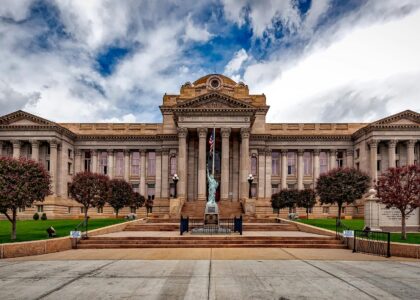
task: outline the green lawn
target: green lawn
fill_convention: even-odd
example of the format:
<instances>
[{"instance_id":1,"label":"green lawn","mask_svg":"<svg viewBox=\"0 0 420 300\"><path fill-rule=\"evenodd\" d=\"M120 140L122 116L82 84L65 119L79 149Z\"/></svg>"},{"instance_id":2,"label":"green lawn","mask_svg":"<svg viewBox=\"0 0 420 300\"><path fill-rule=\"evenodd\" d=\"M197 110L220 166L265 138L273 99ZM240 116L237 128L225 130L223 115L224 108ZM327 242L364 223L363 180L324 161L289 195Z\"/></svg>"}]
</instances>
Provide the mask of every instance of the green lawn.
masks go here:
<instances>
[{"instance_id":1,"label":"green lawn","mask_svg":"<svg viewBox=\"0 0 420 300\"><path fill-rule=\"evenodd\" d=\"M38 220L39 221L29 220L17 221L17 237L16 242L37 240L49 238L45 230L51 225L57 232L57 237L64 237L69 236L71 230L73 230L83 220L79 219L69 219L67 220L44 220L46 221ZM89 230L124 222L124 219L107 218L109 219L89 219ZM11 223L7 220L0 221L0 243L4 243L11 242L10 238L11 230Z\"/></svg>"},{"instance_id":2,"label":"green lawn","mask_svg":"<svg viewBox=\"0 0 420 300\"><path fill-rule=\"evenodd\" d=\"M311 225L331 230L335 231L335 225L336 219L313 219L305 220L307 219L302 219L297 221ZM407 240L401 240L401 233L391 233L391 242L398 242L416 244L420 244L420 233L407 233ZM342 223L350 229L355 230L362 230L364 226L364 220L358 219L354 219L352 220L342 220Z\"/></svg>"}]
</instances>

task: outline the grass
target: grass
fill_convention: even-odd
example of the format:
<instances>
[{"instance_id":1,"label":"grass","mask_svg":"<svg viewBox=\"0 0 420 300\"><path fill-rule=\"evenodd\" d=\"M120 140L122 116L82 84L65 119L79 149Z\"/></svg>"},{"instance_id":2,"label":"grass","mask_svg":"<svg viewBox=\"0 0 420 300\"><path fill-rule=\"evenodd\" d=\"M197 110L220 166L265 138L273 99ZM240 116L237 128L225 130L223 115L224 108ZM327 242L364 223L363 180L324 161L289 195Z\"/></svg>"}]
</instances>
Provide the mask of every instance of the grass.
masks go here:
<instances>
[{"instance_id":1,"label":"grass","mask_svg":"<svg viewBox=\"0 0 420 300\"><path fill-rule=\"evenodd\" d=\"M299 220L299 222L335 231L335 225L336 219L310 219L308 220L304 219ZM420 233L407 233L407 240L401 240L401 233L394 232L396 233L391 233L391 242L397 242L415 244L420 244ZM362 230L364 226L364 220L358 219L353 219L351 220L342 220L342 223L350 229L353 230Z\"/></svg>"},{"instance_id":2,"label":"grass","mask_svg":"<svg viewBox=\"0 0 420 300\"><path fill-rule=\"evenodd\" d=\"M83 221L80 219L66 219L62 220L46 220L44 221L40 220L36 221L32 220L27 220L17 221L17 235L16 242L28 241L46 239L48 238L46 229L51 226L55 229L58 237L64 237L69 236L71 230L74 230L77 225ZM124 219L106 218L108 219L89 219L89 230L124 222ZM0 243L6 243L11 242L10 236L11 234L11 223L7 220L2 220L0 223Z\"/></svg>"}]
</instances>

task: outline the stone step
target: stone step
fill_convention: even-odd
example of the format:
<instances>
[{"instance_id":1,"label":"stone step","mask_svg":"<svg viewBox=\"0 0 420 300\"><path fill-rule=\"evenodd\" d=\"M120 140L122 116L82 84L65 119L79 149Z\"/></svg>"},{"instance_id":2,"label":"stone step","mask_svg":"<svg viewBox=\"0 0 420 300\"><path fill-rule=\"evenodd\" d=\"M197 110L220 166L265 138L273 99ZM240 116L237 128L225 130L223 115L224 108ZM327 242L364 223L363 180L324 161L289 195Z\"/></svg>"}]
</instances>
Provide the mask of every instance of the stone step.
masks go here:
<instances>
[{"instance_id":1,"label":"stone step","mask_svg":"<svg viewBox=\"0 0 420 300\"><path fill-rule=\"evenodd\" d=\"M288 240L273 241L259 240L260 239L252 240L242 240L238 239L230 240L223 240L215 241L210 239L208 240L167 240L163 239L161 240L84 240L79 244L126 244L135 245L152 244L156 245L167 244L176 244L180 245L193 244L201 244L205 243L212 244L280 244L309 244L307 245L316 244L343 244L338 240L296 240L292 239Z\"/></svg>"},{"instance_id":2,"label":"stone step","mask_svg":"<svg viewBox=\"0 0 420 300\"><path fill-rule=\"evenodd\" d=\"M289 224L271 223L243 223L243 231L298 231L296 225ZM126 231L179 231L179 223L146 223L144 224L129 225L123 230ZM199 227L201 225L195 226L190 223L190 228Z\"/></svg>"},{"instance_id":3,"label":"stone step","mask_svg":"<svg viewBox=\"0 0 420 300\"><path fill-rule=\"evenodd\" d=\"M225 240L255 240L255 239L267 241L297 240L310 240L315 241L320 240L339 241L332 236L313 236L309 237L305 236L296 236L292 237L288 236L252 236L230 235L216 236L218 235L185 235L183 236L138 236L116 237L100 236L90 237L86 240L81 240L81 242L92 240L163 240L161 239L170 240L198 240L198 241L210 239L214 241Z\"/></svg>"},{"instance_id":4,"label":"stone step","mask_svg":"<svg viewBox=\"0 0 420 300\"><path fill-rule=\"evenodd\" d=\"M78 247L80 249L110 249L133 248L309 248L332 249L346 249L346 246L342 244L297 244L293 243L289 244L283 243L250 243L246 244L232 243L226 244L204 243L195 243L193 244L158 244L160 245L152 244L79 244Z\"/></svg>"}]
</instances>

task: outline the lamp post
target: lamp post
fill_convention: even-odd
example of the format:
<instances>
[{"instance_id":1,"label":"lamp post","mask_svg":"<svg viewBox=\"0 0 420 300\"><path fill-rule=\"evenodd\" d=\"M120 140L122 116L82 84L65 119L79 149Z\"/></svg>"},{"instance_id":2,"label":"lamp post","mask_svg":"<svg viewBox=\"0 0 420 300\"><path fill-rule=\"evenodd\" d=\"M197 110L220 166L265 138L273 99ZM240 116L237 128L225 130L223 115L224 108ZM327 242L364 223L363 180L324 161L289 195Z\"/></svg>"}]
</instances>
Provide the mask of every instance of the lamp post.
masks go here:
<instances>
[{"instance_id":1,"label":"lamp post","mask_svg":"<svg viewBox=\"0 0 420 300\"><path fill-rule=\"evenodd\" d=\"M252 181L253 183L254 178L252 174L251 173L248 175L249 189L249 198L252 198L251 191Z\"/></svg>"},{"instance_id":2,"label":"lamp post","mask_svg":"<svg viewBox=\"0 0 420 300\"><path fill-rule=\"evenodd\" d=\"M179 180L179 178L177 174L174 174L172 178L172 179L174 183L174 198L177 198L177 183Z\"/></svg>"}]
</instances>

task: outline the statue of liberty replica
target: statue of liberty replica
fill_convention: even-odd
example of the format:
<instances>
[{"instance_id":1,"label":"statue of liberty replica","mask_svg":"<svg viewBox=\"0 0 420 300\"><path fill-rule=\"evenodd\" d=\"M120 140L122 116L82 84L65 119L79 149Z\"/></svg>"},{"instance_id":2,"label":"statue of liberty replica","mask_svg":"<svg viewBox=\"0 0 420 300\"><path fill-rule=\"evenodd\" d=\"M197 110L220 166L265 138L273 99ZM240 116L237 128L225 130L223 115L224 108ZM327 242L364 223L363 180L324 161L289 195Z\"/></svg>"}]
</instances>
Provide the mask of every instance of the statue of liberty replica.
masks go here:
<instances>
[{"instance_id":1,"label":"statue of liberty replica","mask_svg":"<svg viewBox=\"0 0 420 300\"><path fill-rule=\"evenodd\" d=\"M208 199L206 205L204 219L204 225L210 224L219 225L219 213L218 206L215 200L216 198L216 191L219 184L214 177L215 163L215 129L214 127L211 135L209 140L210 150L210 154L212 157L212 172L210 173L208 167L207 169L208 191Z\"/></svg>"}]
</instances>

